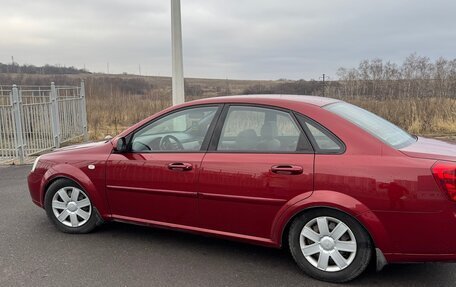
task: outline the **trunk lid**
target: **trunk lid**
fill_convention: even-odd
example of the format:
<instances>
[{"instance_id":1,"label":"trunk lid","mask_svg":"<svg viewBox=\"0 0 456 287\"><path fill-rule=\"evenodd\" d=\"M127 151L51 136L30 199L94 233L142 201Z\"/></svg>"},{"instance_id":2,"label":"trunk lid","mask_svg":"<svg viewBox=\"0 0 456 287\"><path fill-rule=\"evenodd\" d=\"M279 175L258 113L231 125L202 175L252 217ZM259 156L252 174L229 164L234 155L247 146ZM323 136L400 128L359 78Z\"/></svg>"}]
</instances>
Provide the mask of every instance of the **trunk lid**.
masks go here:
<instances>
[{"instance_id":1,"label":"trunk lid","mask_svg":"<svg viewBox=\"0 0 456 287\"><path fill-rule=\"evenodd\" d=\"M440 140L426 138L422 137L418 137L418 140L414 143L406 147L399 149L404 154L411 157L429 159L451 161L456 161L456 143L452 143Z\"/></svg>"}]
</instances>

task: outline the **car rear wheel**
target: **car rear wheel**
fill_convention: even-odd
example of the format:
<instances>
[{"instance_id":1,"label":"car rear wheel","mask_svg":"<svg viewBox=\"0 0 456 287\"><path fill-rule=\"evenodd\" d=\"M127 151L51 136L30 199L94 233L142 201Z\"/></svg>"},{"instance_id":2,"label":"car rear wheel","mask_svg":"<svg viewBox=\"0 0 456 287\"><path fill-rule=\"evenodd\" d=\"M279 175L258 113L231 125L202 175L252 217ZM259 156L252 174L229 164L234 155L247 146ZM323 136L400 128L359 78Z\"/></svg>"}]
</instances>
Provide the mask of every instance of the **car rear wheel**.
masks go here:
<instances>
[{"instance_id":1,"label":"car rear wheel","mask_svg":"<svg viewBox=\"0 0 456 287\"><path fill-rule=\"evenodd\" d=\"M67 179L58 179L49 186L45 196L45 209L48 216L52 223L60 230L67 233L87 233L93 230L97 225L99 219L90 199L86 192L78 185L72 181Z\"/></svg>"},{"instance_id":2,"label":"car rear wheel","mask_svg":"<svg viewBox=\"0 0 456 287\"><path fill-rule=\"evenodd\" d=\"M310 276L320 280L337 283L347 282L359 276L367 267L372 255L372 244L369 236L365 230L355 219L344 213L330 209L314 209L300 215L293 221L289 231L289 245L292 256L304 272Z\"/></svg>"}]
</instances>

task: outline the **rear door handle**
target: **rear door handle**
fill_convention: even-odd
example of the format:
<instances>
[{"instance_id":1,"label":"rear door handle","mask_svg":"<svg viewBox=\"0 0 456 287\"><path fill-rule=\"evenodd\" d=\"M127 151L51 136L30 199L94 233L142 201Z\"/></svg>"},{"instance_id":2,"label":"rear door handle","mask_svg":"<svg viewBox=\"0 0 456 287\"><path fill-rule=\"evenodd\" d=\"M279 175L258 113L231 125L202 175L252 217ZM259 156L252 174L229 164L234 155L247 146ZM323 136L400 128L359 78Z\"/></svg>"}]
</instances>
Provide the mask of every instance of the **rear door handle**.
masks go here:
<instances>
[{"instance_id":1,"label":"rear door handle","mask_svg":"<svg viewBox=\"0 0 456 287\"><path fill-rule=\"evenodd\" d=\"M168 169L178 171L188 171L192 170L192 164L188 163L187 163L175 162L177 163L172 163L168 164Z\"/></svg>"},{"instance_id":2,"label":"rear door handle","mask_svg":"<svg viewBox=\"0 0 456 287\"><path fill-rule=\"evenodd\" d=\"M302 166L292 165L276 165L271 167L271 170L273 173L287 175L294 175L301 174L303 173L303 169Z\"/></svg>"}]
</instances>

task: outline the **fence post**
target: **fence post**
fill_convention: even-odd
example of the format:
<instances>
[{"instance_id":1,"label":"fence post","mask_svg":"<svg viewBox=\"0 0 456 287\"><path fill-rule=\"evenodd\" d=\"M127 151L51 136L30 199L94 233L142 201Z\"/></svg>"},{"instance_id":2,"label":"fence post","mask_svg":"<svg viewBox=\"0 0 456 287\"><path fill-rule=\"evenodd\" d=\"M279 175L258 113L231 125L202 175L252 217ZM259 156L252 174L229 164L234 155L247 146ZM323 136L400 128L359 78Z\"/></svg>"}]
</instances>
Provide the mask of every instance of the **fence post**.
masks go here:
<instances>
[{"instance_id":1,"label":"fence post","mask_svg":"<svg viewBox=\"0 0 456 287\"><path fill-rule=\"evenodd\" d=\"M50 100L51 100L52 127L54 142L54 146L57 148L61 147L60 146L60 136L61 138L60 128L59 109L57 95L57 91L54 82L51 82Z\"/></svg>"},{"instance_id":2,"label":"fence post","mask_svg":"<svg viewBox=\"0 0 456 287\"><path fill-rule=\"evenodd\" d=\"M84 141L88 141L88 132L87 121L86 104L85 91L85 87L84 80L81 81L80 93L80 97L81 113L83 133L83 139Z\"/></svg>"},{"instance_id":3,"label":"fence post","mask_svg":"<svg viewBox=\"0 0 456 287\"><path fill-rule=\"evenodd\" d=\"M12 92L12 110L14 121L16 140L16 154L19 158L20 164L23 164L25 155L23 131L22 126L22 99L19 93L19 91L16 85L13 85Z\"/></svg>"}]
</instances>

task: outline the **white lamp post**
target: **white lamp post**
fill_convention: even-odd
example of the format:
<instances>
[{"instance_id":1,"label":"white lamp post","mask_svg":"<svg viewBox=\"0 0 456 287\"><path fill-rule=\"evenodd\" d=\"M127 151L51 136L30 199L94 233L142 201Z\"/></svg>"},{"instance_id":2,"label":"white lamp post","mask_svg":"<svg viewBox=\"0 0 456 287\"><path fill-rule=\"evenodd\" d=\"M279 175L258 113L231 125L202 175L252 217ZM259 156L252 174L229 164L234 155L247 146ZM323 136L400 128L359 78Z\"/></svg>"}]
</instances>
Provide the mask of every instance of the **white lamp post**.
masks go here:
<instances>
[{"instance_id":1,"label":"white lamp post","mask_svg":"<svg viewBox=\"0 0 456 287\"><path fill-rule=\"evenodd\" d=\"M171 0L171 12L172 44L172 104L175 105L180 104L185 102L184 89L183 61L182 42L181 17L180 0Z\"/></svg>"}]
</instances>

